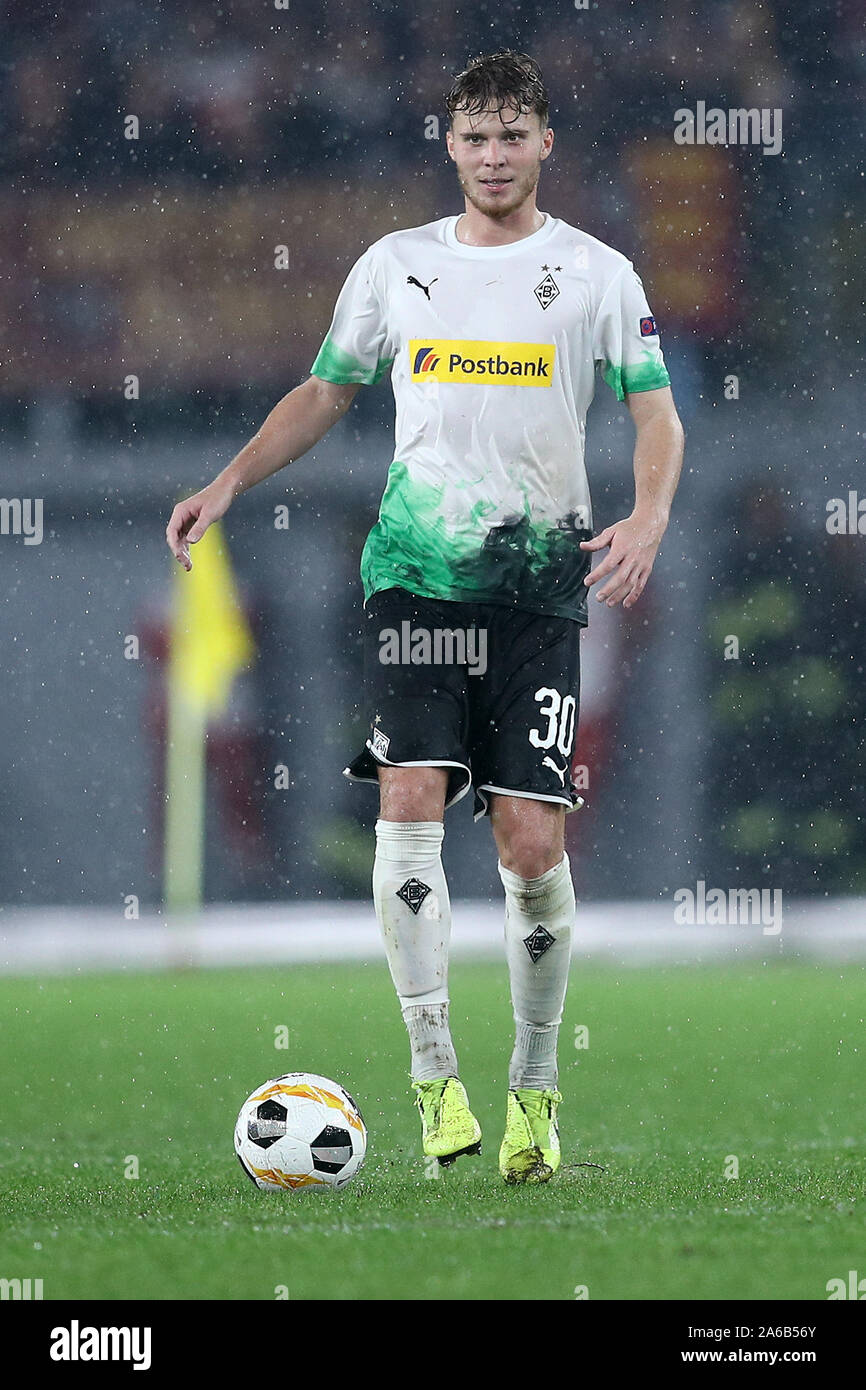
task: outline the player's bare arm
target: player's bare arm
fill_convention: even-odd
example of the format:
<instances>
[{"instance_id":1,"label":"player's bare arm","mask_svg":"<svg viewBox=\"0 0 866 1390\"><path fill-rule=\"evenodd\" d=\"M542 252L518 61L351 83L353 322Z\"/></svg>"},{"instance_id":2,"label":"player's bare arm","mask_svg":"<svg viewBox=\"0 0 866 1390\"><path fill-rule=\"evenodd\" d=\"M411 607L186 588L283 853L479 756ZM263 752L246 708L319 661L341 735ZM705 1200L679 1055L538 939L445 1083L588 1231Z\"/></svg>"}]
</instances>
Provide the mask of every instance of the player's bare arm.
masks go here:
<instances>
[{"instance_id":1,"label":"player's bare arm","mask_svg":"<svg viewBox=\"0 0 866 1390\"><path fill-rule=\"evenodd\" d=\"M348 408L360 387L355 384L335 384L313 376L279 400L257 432L231 462L208 486L180 503L174 508L166 530L167 543L176 559L189 571L193 567L188 546L200 540L210 525L224 515L236 497L297 459L315 445Z\"/></svg>"},{"instance_id":2,"label":"player's bare arm","mask_svg":"<svg viewBox=\"0 0 866 1390\"><path fill-rule=\"evenodd\" d=\"M595 597L613 607L621 601L625 609L634 606L644 590L669 519L670 508L679 478L683 458L684 434L669 386L628 395L627 403L636 427L636 439L634 455L635 505L631 515L606 528L592 540L581 543L582 548L591 551L608 549L608 554L584 581L587 586L606 581Z\"/></svg>"}]
</instances>

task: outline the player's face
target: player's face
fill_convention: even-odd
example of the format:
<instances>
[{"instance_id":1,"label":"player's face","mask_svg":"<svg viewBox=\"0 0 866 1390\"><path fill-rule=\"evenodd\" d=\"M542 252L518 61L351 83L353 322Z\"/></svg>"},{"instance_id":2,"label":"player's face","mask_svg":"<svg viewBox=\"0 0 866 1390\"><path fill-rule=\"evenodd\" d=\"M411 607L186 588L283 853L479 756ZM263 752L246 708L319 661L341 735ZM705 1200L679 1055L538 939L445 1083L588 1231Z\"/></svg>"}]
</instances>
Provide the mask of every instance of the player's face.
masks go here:
<instances>
[{"instance_id":1,"label":"player's face","mask_svg":"<svg viewBox=\"0 0 866 1390\"><path fill-rule=\"evenodd\" d=\"M548 128L543 130L537 113L504 108L501 112L490 110L470 116L463 112L454 113L452 129L447 132L448 151L456 163L459 182L465 195L475 207L486 215L497 218L513 212L533 193L537 185L542 161L549 154L553 141L553 132Z\"/></svg>"}]
</instances>

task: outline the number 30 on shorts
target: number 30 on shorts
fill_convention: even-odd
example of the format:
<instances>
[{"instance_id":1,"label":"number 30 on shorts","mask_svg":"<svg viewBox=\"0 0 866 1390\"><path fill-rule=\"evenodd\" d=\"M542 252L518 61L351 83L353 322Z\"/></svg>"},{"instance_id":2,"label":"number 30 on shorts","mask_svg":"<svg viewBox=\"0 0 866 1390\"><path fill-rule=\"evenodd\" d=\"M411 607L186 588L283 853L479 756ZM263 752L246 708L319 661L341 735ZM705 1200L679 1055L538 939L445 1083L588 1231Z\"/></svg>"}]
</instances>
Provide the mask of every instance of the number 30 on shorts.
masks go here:
<instances>
[{"instance_id":1,"label":"number 30 on shorts","mask_svg":"<svg viewBox=\"0 0 866 1390\"><path fill-rule=\"evenodd\" d=\"M573 743L576 709L575 696L567 695L563 698L556 689L549 687L542 687L535 691L534 697L537 702L548 701L542 704L539 713L547 716L548 722L547 728L543 737L538 728L531 728L528 735L530 743L535 747L543 749L551 748L555 744L562 755L567 757L571 752Z\"/></svg>"}]
</instances>

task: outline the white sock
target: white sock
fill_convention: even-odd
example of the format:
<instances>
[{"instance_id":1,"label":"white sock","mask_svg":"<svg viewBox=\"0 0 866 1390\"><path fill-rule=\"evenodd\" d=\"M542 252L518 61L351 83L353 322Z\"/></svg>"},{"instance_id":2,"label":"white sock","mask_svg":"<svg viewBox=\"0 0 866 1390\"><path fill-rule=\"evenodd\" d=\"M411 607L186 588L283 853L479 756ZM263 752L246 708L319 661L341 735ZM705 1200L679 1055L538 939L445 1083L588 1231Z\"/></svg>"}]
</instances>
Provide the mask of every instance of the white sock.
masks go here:
<instances>
[{"instance_id":1,"label":"white sock","mask_svg":"<svg viewBox=\"0 0 866 1390\"><path fill-rule=\"evenodd\" d=\"M509 1088L526 1087L537 1089L555 1089L558 1079L556 1049L567 983L576 900L566 853L558 864L539 877L526 879L498 864L506 895L505 939L515 1023L515 1044L509 1068Z\"/></svg>"},{"instance_id":2,"label":"white sock","mask_svg":"<svg viewBox=\"0 0 866 1390\"><path fill-rule=\"evenodd\" d=\"M390 971L410 1038L412 1076L417 1081L457 1075L457 1060L450 1034L448 1015L448 956L451 922L450 900L441 859L444 825L440 822L393 822L376 820L376 850L373 872L373 897Z\"/></svg>"},{"instance_id":3,"label":"white sock","mask_svg":"<svg viewBox=\"0 0 866 1390\"><path fill-rule=\"evenodd\" d=\"M449 1002L439 1004L411 1005L402 1007L402 1015L408 1031L411 1051L411 1073L414 1080L423 1081L458 1075L456 1054L451 1037L449 1023Z\"/></svg>"}]
</instances>

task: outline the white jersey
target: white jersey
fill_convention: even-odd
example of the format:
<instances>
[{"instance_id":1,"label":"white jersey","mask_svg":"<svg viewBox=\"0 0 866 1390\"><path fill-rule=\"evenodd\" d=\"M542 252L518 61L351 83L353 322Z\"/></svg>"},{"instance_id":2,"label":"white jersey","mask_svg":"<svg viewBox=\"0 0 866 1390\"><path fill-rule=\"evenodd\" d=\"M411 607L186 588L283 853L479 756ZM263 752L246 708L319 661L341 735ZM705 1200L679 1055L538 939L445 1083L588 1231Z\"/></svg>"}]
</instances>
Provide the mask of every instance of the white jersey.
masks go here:
<instances>
[{"instance_id":1,"label":"white jersey","mask_svg":"<svg viewBox=\"0 0 866 1390\"><path fill-rule=\"evenodd\" d=\"M584 462L585 418L594 393L596 364L618 397L669 385L656 329L640 280L623 254L549 214L537 232L517 242L497 247L468 247L456 239L457 215L386 235L367 249L351 270L340 293L329 332L310 371L330 382L376 384L391 367L396 409L395 447L378 520L367 538L360 565L365 598L396 585L428 597L504 604L586 622L585 576L591 555L578 545L592 534L591 502Z\"/></svg>"}]
</instances>

